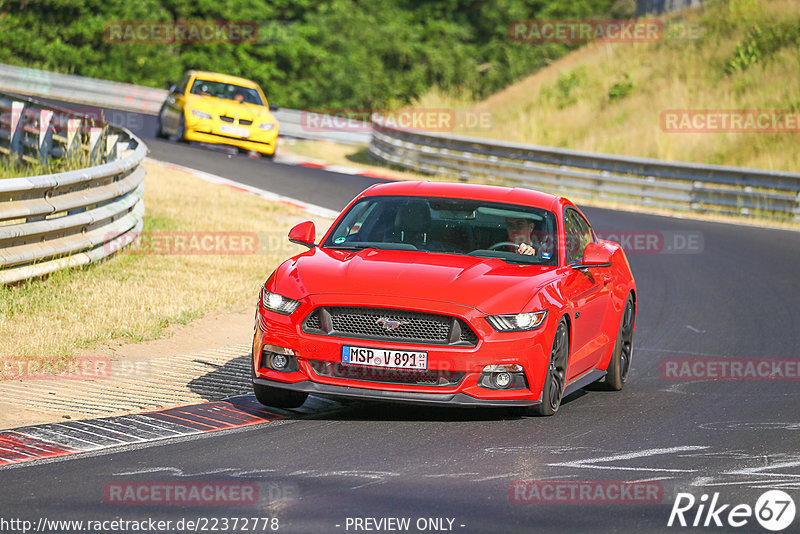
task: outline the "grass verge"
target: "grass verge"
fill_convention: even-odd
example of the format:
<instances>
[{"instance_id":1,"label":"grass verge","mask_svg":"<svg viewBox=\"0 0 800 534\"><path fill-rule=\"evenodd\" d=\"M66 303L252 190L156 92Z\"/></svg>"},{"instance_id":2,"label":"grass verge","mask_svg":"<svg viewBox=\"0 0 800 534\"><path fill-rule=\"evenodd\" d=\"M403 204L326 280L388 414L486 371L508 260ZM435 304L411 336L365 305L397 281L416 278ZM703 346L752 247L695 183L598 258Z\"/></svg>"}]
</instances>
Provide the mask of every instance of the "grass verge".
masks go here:
<instances>
[{"instance_id":1,"label":"grass verge","mask_svg":"<svg viewBox=\"0 0 800 534\"><path fill-rule=\"evenodd\" d=\"M305 248L288 243L286 235L290 227L303 220L315 220L319 233L327 228L331 221L310 215L295 207L269 201L223 186L202 181L187 173L147 162L145 203L146 213L142 242L159 245L119 254L86 268L61 271L47 277L0 288L0 363L37 360L58 368L79 349L89 348L115 340L135 342L157 338L169 324L186 323L211 311L230 310L254 302L261 284L280 261ZM171 236L218 235L222 232L244 232L256 238L257 246L254 254L230 254L235 248L228 245L215 246L210 253L194 254L163 253L176 248L163 246Z\"/></svg>"},{"instance_id":2,"label":"grass verge","mask_svg":"<svg viewBox=\"0 0 800 534\"><path fill-rule=\"evenodd\" d=\"M774 110L795 116L800 108L800 3L793 0L733 0L710 2L703 7L666 16L667 27L683 30L666 34L662 41L651 43L591 43L571 53L525 79L481 101L467 101L460 95L433 90L412 105L419 108L467 109L492 113L485 128L456 127L455 133L516 142L661 159L793 171L800 171L799 133L713 131L708 133L670 132L662 125L663 113L673 110Z\"/></svg>"}]
</instances>

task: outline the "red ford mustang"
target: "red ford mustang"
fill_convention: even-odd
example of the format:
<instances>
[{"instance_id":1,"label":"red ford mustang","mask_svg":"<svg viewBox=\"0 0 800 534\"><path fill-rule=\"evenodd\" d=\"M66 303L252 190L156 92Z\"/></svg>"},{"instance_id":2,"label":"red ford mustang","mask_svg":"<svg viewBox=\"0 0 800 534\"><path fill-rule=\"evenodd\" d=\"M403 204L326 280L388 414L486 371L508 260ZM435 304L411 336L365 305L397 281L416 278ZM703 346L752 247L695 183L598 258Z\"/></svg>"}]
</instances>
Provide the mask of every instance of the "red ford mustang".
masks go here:
<instances>
[{"instance_id":1,"label":"red ford mustang","mask_svg":"<svg viewBox=\"0 0 800 534\"><path fill-rule=\"evenodd\" d=\"M290 408L302 405L309 393L356 398L441 405L510 407L522 414L553 415L565 395L601 379L608 389L621 390L630 372L637 290L626 256L618 244L598 239L584 215L570 200L530 190L468 184L400 182L371 186L349 204L316 246L314 223L304 222L290 230L289 239L311 249L283 262L266 281L259 297L253 344L253 385L257 399L265 405Z\"/></svg>"}]
</instances>

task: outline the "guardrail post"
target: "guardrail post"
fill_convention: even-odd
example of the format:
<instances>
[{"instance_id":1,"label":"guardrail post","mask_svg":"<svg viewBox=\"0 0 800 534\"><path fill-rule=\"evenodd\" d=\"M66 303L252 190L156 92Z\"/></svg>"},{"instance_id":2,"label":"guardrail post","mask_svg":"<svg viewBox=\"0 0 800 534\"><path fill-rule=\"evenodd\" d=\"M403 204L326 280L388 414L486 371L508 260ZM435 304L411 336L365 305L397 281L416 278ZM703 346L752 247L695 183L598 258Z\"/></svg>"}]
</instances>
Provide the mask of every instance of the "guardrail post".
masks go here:
<instances>
[{"instance_id":1,"label":"guardrail post","mask_svg":"<svg viewBox=\"0 0 800 534\"><path fill-rule=\"evenodd\" d=\"M40 110L39 115L39 137L38 141L39 159L40 163L44 166L46 166L50 157L50 153L52 146L52 133L51 123L53 115L53 110Z\"/></svg>"},{"instance_id":2,"label":"guardrail post","mask_svg":"<svg viewBox=\"0 0 800 534\"><path fill-rule=\"evenodd\" d=\"M99 127L91 127L89 131L89 156L90 162L93 166L101 162L102 156L102 143L101 141L103 129Z\"/></svg>"},{"instance_id":3,"label":"guardrail post","mask_svg":"<svg viewBox=\"0 0 800 534\"><path fill-rule=\"evenodd\" d=\"M65 149L65 154L72 156L73 152L80 150L80 139L79 135L82 119L72 118L67 120L67 141Z\"/></svg>"},{"instance_id":4,"label":"guardrail post","mask_svg":"<svg viewBox=\"0 0 800 534\"><path fill-rule=\"evenodd\" d=\"M22 161L23 150L24 126L24 119L25 103L14 101L12 104L10 128L9 132L10 138L10 142L9 147L12 160L15 155L17 161Z\"/></svg>"},{"instance_id":5,"label":"guardrail post","mask_svg":"<svg viewBox=\"0 0 800 534\"><path fill-rule=\"evenodd\" d=\"M797 222L800 222L800 192L798 192L796 199L796 204L794 212L795 212L795 216L794 220Z\"/></svg>"},{"instance_id":6,"label":"guardrail post","mask_svg":"<svg viewBox=\"0 0 800 534\"><path fill-rule=\"evenodd\" d=\"M117 157L117 153L116 148L119 135L115 134L110 134L106 136L105 151L104 158L105 156L105 161L114 161Z\"/></svg>"}]
</instances>

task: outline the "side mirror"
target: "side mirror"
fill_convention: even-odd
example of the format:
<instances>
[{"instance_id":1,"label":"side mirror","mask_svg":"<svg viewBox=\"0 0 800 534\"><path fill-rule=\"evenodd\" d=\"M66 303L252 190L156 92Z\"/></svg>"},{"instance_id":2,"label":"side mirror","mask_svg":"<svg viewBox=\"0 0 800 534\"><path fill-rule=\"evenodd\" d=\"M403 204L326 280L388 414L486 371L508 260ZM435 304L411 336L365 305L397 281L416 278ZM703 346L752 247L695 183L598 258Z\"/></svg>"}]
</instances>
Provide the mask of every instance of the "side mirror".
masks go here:
<instances>
[{"instance_id":1,"label":"side mirror","mask_svg":"<svg viewBox=\"0 0 800 534\"><path fill-rule=\"evenodd\" d=\"M581 263L579 263L572 265L572 269L581 269L591 267L607 267L612 265L612 260L610 251L602 245L594 242L589 242L585 248Z\"/></svg>"},{"instance_id":2,"label":"side mirror","mask_svg":"<svg viewBox=\"0 0 800 534\"><path fill-rule=\"evenodd\" d=\"M168 89L170 94L172 94L176 93L177 89L176 85L174 84L170 84Z\"/></svg>"},{"instance_id":3,"label":"side mirror","mask_svg":"<svg viewBox=\"0 0 800 534\"><path fill-rule=\"evenodd\" d=\"M270 104L269 106L269 110L272 111L276 111L280 109L278 106Z\"/></svg>"},{"instance_id":4,"label":"side mirror","mask_svg":"<svg viewBox=\"0 0 800 534\"><path fill-rule=\"evenodd\" d=\"M311 221L305 221L294 226L289 232L288 236L290 242L306 246L312 249L315 245L315 224Z\"/></svg>"}]
</instances>

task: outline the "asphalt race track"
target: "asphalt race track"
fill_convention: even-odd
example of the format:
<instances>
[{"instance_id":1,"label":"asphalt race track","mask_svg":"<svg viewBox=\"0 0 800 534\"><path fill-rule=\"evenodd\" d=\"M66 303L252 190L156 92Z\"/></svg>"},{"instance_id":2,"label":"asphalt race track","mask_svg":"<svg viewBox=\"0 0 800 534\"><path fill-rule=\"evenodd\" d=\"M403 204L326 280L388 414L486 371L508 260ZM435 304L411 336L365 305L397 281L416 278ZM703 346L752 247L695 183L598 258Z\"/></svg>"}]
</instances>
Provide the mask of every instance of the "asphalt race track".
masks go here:
<instances>
[{"instance_id":1,"label":"asphalt race track","mask_svg":"<svg viewBox=\"0 0 800 534\"><path fill-rule=\"evenodd\" d=\"M751 516L743 529L728 526L728 511L738 503L752 506L767 489L783 489L800 505L800 392L796 366L800 355L800 233L586 208L585 212L600 235L655 235L657 246L627 253L638 285L638 314L631 377L623 392L583 391L571 395L552 418L520 418L490 409L444 409L361 403L338 404L324 410L300 413L280 421L0 469L0 516L28 519L137 520L173 520L171 531L193 530L177 520L218 519L249 518L278 518L278 532L453 531L458 532L661 532L690 530L667 524L677 493L690 493L699 501L684 517L693 522L702 496L718 494L718 505L730 505L720 516L723 528L701 513L699 531L768 532ZM127 117L127 126L146 139L153 158L185 165L336 210L376 179L325 172L154 139L155 118L116 111ZM108 485L133 483L230 483L256 490L257 497L244 504L119 504L107 495ZM795 373L795 380L766 380L744 374L733 380L686 380L670 372L671 365L712 359L719 363L783 365ZM621 481L640 481L657 490L655 498L606 503L565 494L532 502L532 489L544 488L548 481L583 482L582 487L606 489ZM385 519L410 517L410 526L403 530ZM269 531L274 524L260 520L257 531ZM798 518L785 532L800 532Z\"/></svg>"}]
</instances>

